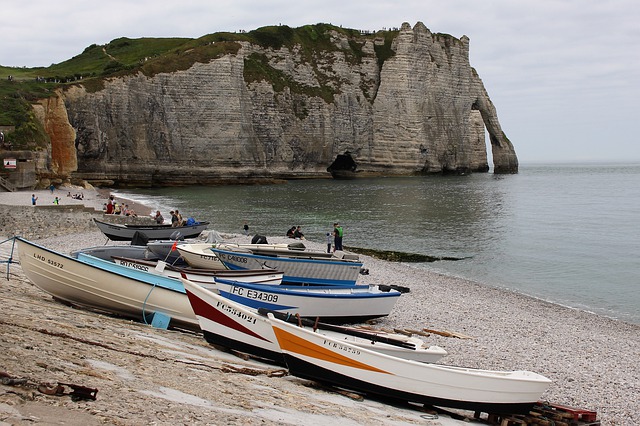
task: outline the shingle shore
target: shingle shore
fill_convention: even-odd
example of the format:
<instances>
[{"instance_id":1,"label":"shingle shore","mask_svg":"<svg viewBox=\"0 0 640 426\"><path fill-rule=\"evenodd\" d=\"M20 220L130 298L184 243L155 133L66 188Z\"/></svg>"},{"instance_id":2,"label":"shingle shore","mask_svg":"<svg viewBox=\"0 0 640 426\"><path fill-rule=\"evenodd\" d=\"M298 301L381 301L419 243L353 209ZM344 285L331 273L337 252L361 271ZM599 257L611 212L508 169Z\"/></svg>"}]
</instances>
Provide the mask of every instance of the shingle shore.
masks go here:
<instances>
[{"instance_id":1,"label":"shingle shore","mask_svg":"<svg viewBox=\"0 0 640 426\"><path fill-rule=\"evenodd\" d=\"M16 377L28 377L31 382L73 383L99 389L97 401L73 402L67 397L51 397L36 392L14 393L18 388L0 385L0 420L12 424L30 424L76 416L79 424L336 424L452 424L448 417L433 421L421 417L419 412L371 401L355 402L347 398L301 385L307 381L286 377L251 376L219 370L225 362L262 371L274 368L263 364L249 363L210 348L199 335L173 331L156 330L145 325L64 306L28 282L17 265L10 266L10 279L0 281L0 320L1 334L0 369ZM555 381L542 398L560 404L595 410L604 425L640 425L640 327L506 291L400 264L361 256L371 274L360 276L359 284L393 284L410 287L412 292L402 296L390 316L376 325L385 328L453 330L474 337L466 340L432 335L427 342L444 347L449 353L442 363L497 370L526 369L542 374ZM27 237L49 248L65 252L106 242L85 213L62 213L41 209L10 207L30 205L30 194L22 193L0 193L0 218L12 212L12 229L41 229L33 223L57 223L56 231L37 231ZM101 208L103 193L89 199L85 190L85 204ZM309 248L323 249L324 242L304 241ZM246 242L250 237L227 234L228 240ZM1 260L6 260L8 244L3 244ZM269 237L269 242L285 242L285 238ZM6 277L6 267L0 264L0 272ZM0 236L8 226L0 223Z\"/></svg>"}]
</instances>

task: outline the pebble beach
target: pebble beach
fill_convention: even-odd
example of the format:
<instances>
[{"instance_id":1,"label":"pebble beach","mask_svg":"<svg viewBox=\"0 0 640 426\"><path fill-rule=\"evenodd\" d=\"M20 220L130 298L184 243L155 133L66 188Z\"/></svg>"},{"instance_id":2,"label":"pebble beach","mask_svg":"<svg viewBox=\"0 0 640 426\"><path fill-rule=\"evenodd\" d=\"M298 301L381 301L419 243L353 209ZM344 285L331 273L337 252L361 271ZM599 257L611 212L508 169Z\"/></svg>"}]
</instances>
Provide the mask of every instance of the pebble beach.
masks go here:
<instances>
[{"instance_id":1,"label":"pebble beach","mask_svg":"<svg viewBox=\"0 0 640 426\"><path fill-rule=\"evenodd\" d=\"M211 348L199 333L157 329L145 324L61 304L26 280L18 264L0 263L0 374L24 381L20 384L0 384L0 424L131 425L219 424L248 425L302 424L307 425L453 425L474 423L414 406L399 406L324 389L311 382L293 377L276 367ZM413 267L407 263L394 263L360 255L370 275L361 275L358 284L393 284L411 288L411 293L402 295L389 317L376 321L374 327L418 330L427 329L455 332L472 338L462 339L433 334L423 339L448 351L443 364L498 370L530 370L554 380L541 399L553 403L595 411L603 425L640 425L640 326L553 304L538 299ZM16 215L27 223L0 226L0 242L8 239L7 229L28 229L30 217L51 215L49 210L31 206L31 194L38 196L38 205L50 205L57 195L63 204L81 204L101 211L109 191L68 188L71 194L82 192L85 200L69 198L64 187L53 194L47 190L0 193L0 213L30 208L29 215ZM85 247L105 244L106 238L81 214L76 219L65 217L70 227L22 235L38 244L65 253ZM66 395L48 395L37 389L45 384L75 384L97 390L96 400L75 400ZM0 245L0 260L7 261L11 252L11 240ZM248 242L251 236L221 234L227 241ZM128 203L140 215L149 215L151 208ZM305 241L308 248L324 250L324 241ZM268 237L270 243L287 242L286 238Z\"/></svg>"}]
</instances>

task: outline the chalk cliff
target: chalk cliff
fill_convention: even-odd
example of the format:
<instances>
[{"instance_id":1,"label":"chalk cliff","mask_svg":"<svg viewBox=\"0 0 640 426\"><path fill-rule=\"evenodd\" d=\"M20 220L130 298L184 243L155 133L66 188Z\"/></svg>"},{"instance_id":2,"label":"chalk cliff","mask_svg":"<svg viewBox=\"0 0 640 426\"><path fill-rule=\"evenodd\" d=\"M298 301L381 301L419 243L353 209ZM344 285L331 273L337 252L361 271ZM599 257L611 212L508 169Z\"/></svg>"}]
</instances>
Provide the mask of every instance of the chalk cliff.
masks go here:
<instances>
[{"instance_id":1,"label":"chalk cliff","mask_svg":"<svg viewBox=\"0 0 640 426\"><path fill-rule=\"evenodd\" d=\"M66 162L56 166L62 171L74 170L73 177L90 181L111 180L118 185L162 185L207 184L239 178L255 180L327 176L327 168L339 154L349 151L356 160L360 173L385 174L456 173L489 171L485 141L485 128L489 132L495 173L517 173L518 163L514 148L501 129L495 109L479 77L469 62L469 39L465 36L459 38L430 32L420 21L413 28L405 22L390 40L378 35L355 36L335 29L330 31L332 47L310 52L300 46L267 47L240 40L236 50L173 72L137 73L107 79L100 90L89 90L81 84L70 87L42 106L46 129L56 129L51 151ZM267 70L262 76L249 73L248 68ZM385 45L392 53L382 58Z\"/></svg>"}]
</instances>

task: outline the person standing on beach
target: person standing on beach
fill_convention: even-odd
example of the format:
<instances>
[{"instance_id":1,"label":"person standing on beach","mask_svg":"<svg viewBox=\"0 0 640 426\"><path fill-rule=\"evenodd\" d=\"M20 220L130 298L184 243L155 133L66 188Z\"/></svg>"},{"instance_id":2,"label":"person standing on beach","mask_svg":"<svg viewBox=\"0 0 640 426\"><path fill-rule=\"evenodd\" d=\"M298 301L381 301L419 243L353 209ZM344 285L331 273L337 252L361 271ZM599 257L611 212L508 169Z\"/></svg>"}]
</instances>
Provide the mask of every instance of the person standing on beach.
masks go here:
<instances>
[{"instance_id":1,"label":"person standing on beach","mask_svg":"<svg viewBox=\"0 0 640 426\"><path fill-rule=\"evenodd\" d=\"M334 237L334 252L338 250L343 250L342 242L343 238L343 229L339 224L337 221L334 225L333 235Z\"/></svg>"},{"instance_id":2,"label":"person standing on beach","mask_svg":"<svg viewBox=\"0 0 640 426\"><path fill-rule=\"evenodd\" d=\"M159 210L157 210L155 215L154 218L157 224L159 224L159 225L164 223L164 218Z\"/></svg>"},{"instance_id":3,"label":"person standing on beach","mask_svg":"<svg viewBox=\"0 0 640 426\"><path fill-rule=\"evenodd\" d=\"M246 236L250 235L249 234L249 226L246 220L244 223L243 229Z\"/></svg>"},{"instance_id":4,"label":"person standing on beach","mask_svg":"<svg viewBox=\"0 0 640 426\"><path fill-rule=\"evenodd\" d=\"M110 196L108 200L106 210L106 214L113 214L113 209L114 197L112 196Z\"/></svg>"},{"instance_id":5,"label":"person standing on beach","mask_svg":"<svg viewBox=\"0 0 640 426\"><path fill-rule=\"evenodd\" d=\"M35 206L36 204L36 202L38 199L39 198L34 195L36 194L32 194L31 201L32 201L32 205Z\"/></svg>"},{"instance_id":6,"label":"person standing on beach","mask_svg":"<svg viewBox=\"0 0 640 426\"><path fill-rule=\"evenodd\" d=\"M55 187L52 183L49 188L51 192L51 194L53 194L55 189Z\"/></svg>"},{"instance_id":7,"label":"person standing on beach","mask_svg":"<svg viewBox=\"0 0 640 426\"><path fill-rule=\"evenodd\" d=\"M326 235L327 239L327 253L331 253L332 245L332 233L329 232L328 231Z\"/></svg>"}]
</instances>

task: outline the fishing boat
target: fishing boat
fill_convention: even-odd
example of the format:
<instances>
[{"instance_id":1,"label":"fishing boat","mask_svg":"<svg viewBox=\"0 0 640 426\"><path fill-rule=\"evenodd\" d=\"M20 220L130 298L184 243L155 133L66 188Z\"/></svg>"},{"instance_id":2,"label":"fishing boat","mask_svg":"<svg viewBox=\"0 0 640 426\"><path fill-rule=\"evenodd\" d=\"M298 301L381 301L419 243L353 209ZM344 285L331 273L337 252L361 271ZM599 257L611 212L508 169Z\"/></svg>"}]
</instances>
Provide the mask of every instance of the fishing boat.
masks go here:
<instances>
[{"instance_id":1,"label":"fishing boat","mask_svg":"<svg viewBox=\"0 0 640 426\"><path fill-rule=\"evenodd\" d=\"M530 371L494 371L418 362L384 354L295 325L275 318L272 314L268 314L279 345L290 373L295 376L325 383L392 400L398 400L491 413L528 413L551 383L548 378Z\"/></svg>"},{"instance_id":2,"label":"fishing boat","mask_svg":"<svg viewBox=\"0 0 640 426\"><path fill-rule=\"evenodd\" d=\"M215 289L207 289L183 278L182 281L205 338L210 344L250 354L278 364L284 365L284 358L276 339L271 323L265 313L261 314L255 309L237 303L218 294ZM437 346L427 346L423 340L417 338L375 330L331 325L307 320L318 333L331 336L335 339L349 341L355 345L369 348L376 351L422 362L436 362L446 354L445 350ZM283 314L302 323L304 319L287 314Z\"/></svg>"},{"instance_id":3,"label":"fishing boat","mask_svg":"<svg viewBox=\"0 0 640 426\"><path fill-rule=\"evenodd\" d=\"M182 238L194 238L201 234L208 226L210 222L195 222L195 224L175 227L168 225L127 225L107 223L94 218L94 221L102 233L111 240L116 241L130 241L134 238L134 234L137 232L144 234L148 240L165 240L174 239L178 232Z\"/></svg>"},{"instance_id":4,"label":"fishing boat","mask_svg":"<svg viewBox=\"0 0 640 426\"><path fill-rule=\"evenodd\" d=\"M150 322L149 318L157 314L169 321L168 325L199 330L199 326L181 282L175 279L134 269L82 253L75 258L38 245L22 238L16 237L20 262L24 273L31 282L55 298L68 303L127 317L144 322ZM253 285L230 280L231 284L226 286L232 292L247 292L242 299L255 306L260 297L271 299L258 307L274 308L279 300L285 300L285 293L271 294L264 290L279 286L256 285L252 288L243 288L242 285ZM342 317L347 318L353 314L350 304L339 303L341 311L333 307L333 315L338 318ZM308 313L304 311L310 304L299 297L296 305L301 315L314 316L321 311L315 308ZM372 309L370 313L365 312L364 317L380 314L380 303L371 303ZM395 301L397 292L389 291L389 296L379 298ZM330 295L324 294L325 304L333 302ZM306 295L308 299L318 300L317 295ZM217 283L213 285L199 284L216 288L221 284Z\"/></svg>"},{"instance_id":5,"label":"fishing boat","mask_svg":"<svg viewBox=\"0 0 640 426\"><path fill-rule=\"evenodd\" d=\"M363 265L359 260L358 256L347 252L339 251L332 253L327 253L316 251L285 248L250 248L232 244L220 244L210 249L228 269L247 269L270 268L284 272L283 282L294 284L344 286L355 286Z\"/></svg>"},{"instance_id":6,"label":"fishing boat","mask_svg":"<svg viewBox=\"0 0 640 426\"><path fill-rule=\"evenodd\" d=\"M176 247L181 256L191 267L214 269L228 269L225 265L212 250L220 244L205 243L185 243L180 244ZM242 248L248 250L274 250L278 249L285 250L294 247L300 247L297 245L293 246L286 244L234 244L233 246ZM264 269L262 266L253 269ZM298 250L304 250L304 245L302 249L296 248ZM274 268L265 268L269 270Z\"/></svg>"},{"instance_id":7,"label":"fishing boat","mask_svg":"<svg viewBox=\"0 0 640 426\"><path fill-rule=\"evenodd\" d=\"M251 270L204 269L202 268L184 267L176 266L162 260L153 260L130 258L118 256L112 256L112 260L117 264L149 273L162 275L176 279L184 277L191 281L202 284L215 285L215 278L223 278L236 281L252 283L264 285L280 285L283 277L283 273L272 269Z\"/></svg>"},{"instance_id":8,"label":"fishing boat","mask_svg":"<svg viewBox=\"0 0 640 426\"><path fill-rule=\"evenodd\" d=\"M195 243L191 244L180 244L176 247L181 257L185 262L193 267L199 268L223 270L227 268L220 260L216 254L211 251L213 244L201 243ZM253 268L257 270L262 268Z\"/></svg>"},{"instance_id":9,"label":"fishing boat","mask_svg":"<svg viewBox=\"0 0 640 426\"><path fill-rule=\"evenodd\" d=\"M163 260L168 263L174 264L178 263L187 264L184 260L177 249L177 244L193 244L206 243L211 244L224 241L223 240L222 236L214 230L205 230L197 238L188 239L178 236L174 239L164 240L157 240L147 241L146 245L149 252L157 256L157 258Z\"/></svg>"},{"instance_id":10,"label":"fishing boat","mask_svg":"<svg viewBox=\"0 0 640 426\"><path fill-rule=\"evenodd\" d=\"M82 253L110 261L113 256L118 256L130 258L152 260L157 258L157 256L149 251L145 245L104 245L100 246L93 246L74 251L69 254L76 259L79 253Z\"/></svg>"},{"instance_id":11,"label":"fishing boat","mask_svg":"<svg viewBox=\"0 0 640 426\"><path fill-rule=\"evenodd\" d=\"M269 286L233 281L216 277L215 285L221 296L238 303L256 309L261 308L313 318L320 317L323 321L335 323L356 323L389 315L400 296L400 292L387 286L367 285L361 285L348 287L332 286L309 286L291 285Z\"/></svg>"},{"instance_id":12,"label":"fishing boat","mask_svg":"<svg viewBox=\"0 0 640 426\"><path fill-rule=\"evenodd\" d=\"M199 325L187 298L182 283L175 279L133 270L106 260L82 253L76 258L51 250L16 236L19 260L23 271L32 283L55 298L68 303L122 316L151 324L155 315L170 321L169 325L199 330Z\"/></svg>"}]
</instances>

